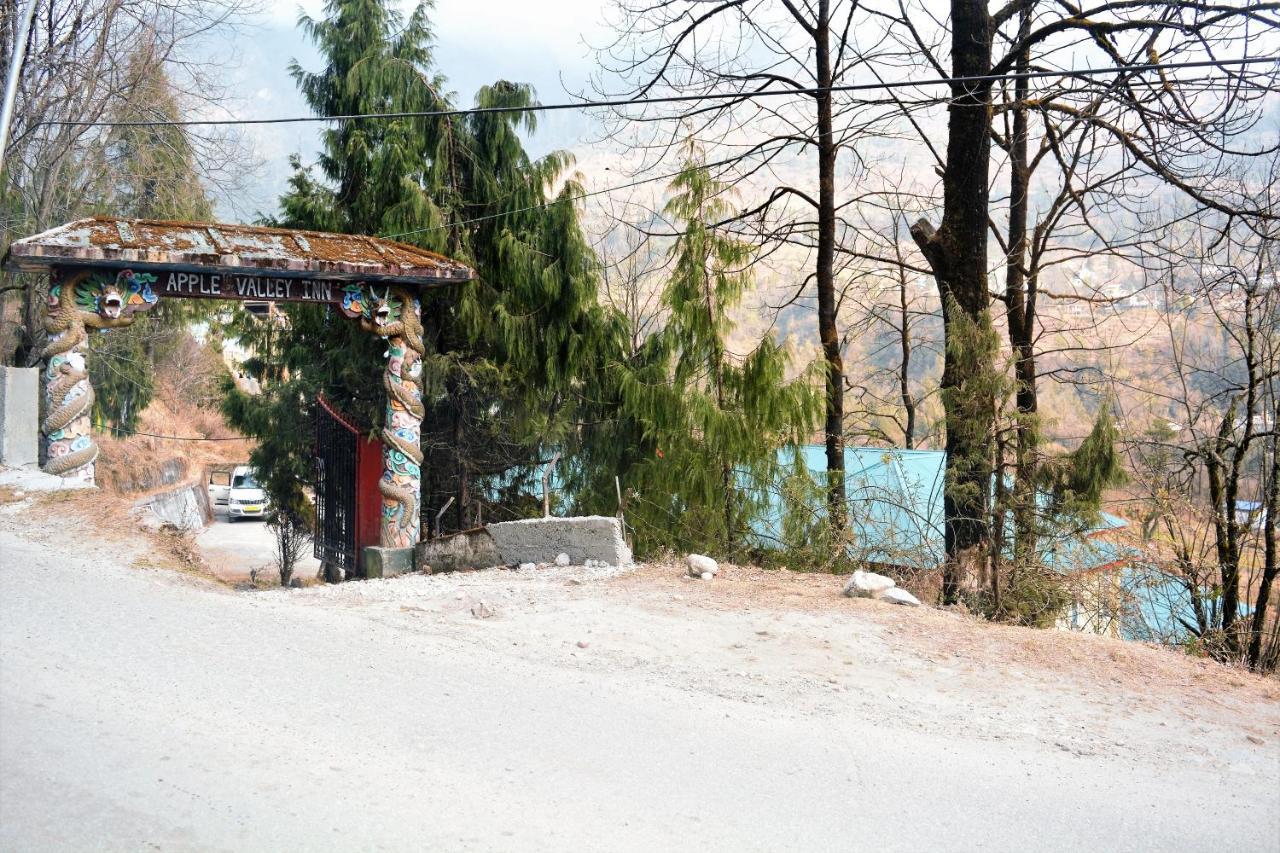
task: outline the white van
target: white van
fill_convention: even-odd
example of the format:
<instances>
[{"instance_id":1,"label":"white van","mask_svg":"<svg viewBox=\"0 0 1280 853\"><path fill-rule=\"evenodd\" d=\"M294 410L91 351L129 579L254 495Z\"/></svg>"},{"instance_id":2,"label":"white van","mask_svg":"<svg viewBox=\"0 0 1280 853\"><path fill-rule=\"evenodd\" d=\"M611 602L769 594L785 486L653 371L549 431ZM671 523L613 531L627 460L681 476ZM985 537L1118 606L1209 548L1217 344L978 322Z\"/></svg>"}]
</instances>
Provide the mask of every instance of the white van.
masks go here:
<instances>
[{"instance_id":1,"label":"white van","mask_svg":"<svg viewBox=\"0 0 1280 853\"><path fill-rule=\"evenodd\" d=\"M266 513L269 502L265 492L257 481L256 473L250 466L238 466L232 471L227 503L227 509L229 521L244 517L263 517Z\"/></svg>"}]
</instances>

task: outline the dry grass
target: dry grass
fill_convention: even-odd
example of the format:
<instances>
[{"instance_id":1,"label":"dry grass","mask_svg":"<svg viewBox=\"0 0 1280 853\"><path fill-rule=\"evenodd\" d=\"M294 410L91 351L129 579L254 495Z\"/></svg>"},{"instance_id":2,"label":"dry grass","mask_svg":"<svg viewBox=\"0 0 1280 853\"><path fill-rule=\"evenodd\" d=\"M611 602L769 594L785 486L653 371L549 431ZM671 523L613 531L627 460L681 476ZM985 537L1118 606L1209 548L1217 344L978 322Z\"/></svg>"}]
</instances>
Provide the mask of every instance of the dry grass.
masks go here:
<instances>
[{"instance_id":1,"label":"dry grass","mask_svg":"<svg viewBox=\"0 0 1280 853\"><path fill-rule=\"evenodd\" d=\"M218 412L194 405L178 396L158 394L140 418L139 434L125 438L99 436L100 455L97 467L97 480L101 487L116 494L130 496L155 491L163 485L196 476L207 466L245 462L253 446L252 440L242 438L226 424ZM154 436L172 436L182 440Z\"/></svg>"},{"instance_id":2,"label":"dry grass","mask_svg":"<svg viewBox=\"0 0 1280 853\"><path fill-rule=\"evenodd\" d=\"M132 511L132 503L126 500L106 499L99 490L77 490L67 492L29 493L20 499L31 503L30 507L9 517L6 522L22 529L27 538L53 546L63 546L74 537L81 537L97 546L116 548L114 552L137 568L166 570L221 583L201 558L190 535L171 530L152 530L141 526ZM17 500L10 494L0 496L0 501Z\"/></svg>"},{"instance_id":3,"label":"dry grass","mask_svg":"<svg viewBox=\"0 0 1280 853\"><path fill-rule=\"evenodd\" d=\"M852 612L882 629L903 653L929 660L952 660L965 668L999 678L1004 673L1034 674L1048 684L1060 677L1135 694L1143 694L1157 688L1218 705L1222 688L1228 685L1236 697L1280 703L1280 678L1260 675L1186 654L1179 650L1082 633L1026 628L989 622L979 617L950 609L900 607L866 599L853 599L842 596L844 577L723 564L714 582L686 580L683 560L650 563L612 583L639 592L645 588L678 595L691 606L718 611L764 610L813 613Z\"/></svg>"},{"instance_id":4,"label":"dry grass","mask_svg":"<svg viewBox=\"0 0 1280 853\"><path fill-rule=\"evenodd\" d=\"M97 477L99 485L110 492L129 496L153 492L167 485L197 476L208 466L246 461L253 444L228 426L218 410L220 382L227 370L216 350L184 333L166 345L164 359L156 366L154 397L139 419L138 434L126 438L98 437L100 448Z\"/></svg>"}]
</instances>

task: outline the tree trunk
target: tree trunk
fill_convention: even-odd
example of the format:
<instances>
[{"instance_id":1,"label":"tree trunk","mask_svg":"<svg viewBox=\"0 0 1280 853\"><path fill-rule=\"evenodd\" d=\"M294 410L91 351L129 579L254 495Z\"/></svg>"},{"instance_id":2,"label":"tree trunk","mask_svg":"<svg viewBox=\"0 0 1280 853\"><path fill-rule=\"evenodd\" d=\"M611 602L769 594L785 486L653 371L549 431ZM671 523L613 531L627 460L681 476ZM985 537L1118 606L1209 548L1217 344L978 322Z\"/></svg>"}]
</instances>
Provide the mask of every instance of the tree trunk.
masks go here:
<instances>
[{"instance_id":1,"label":"tree trunk","mask_svg":"<svg viewBox=\"0 0 1280 853\"><path fill-rule=\"evenodd\" d=\"M1271 452L1269 479L1263 508L1264 540L1263 571L1252 617L1247 654L1248 665L1256 671L1264 666L1262 644L1266 626L1272 586L1278 570L1277 540L1278 514L1280 510L1280 440L1274 436L1270 438ZM1280 420L1280 406L1276 406L1273 422Z\"/></svg>"},{"instance_id":2,"label":"tree trunk","mask_svg":"<svg viewBox=\"0 0 1280 853\"><path fill-rule=\"evenodd\" d=\"M1238 527L1235 519L1238 470L1226 464L1225 458L1231 442L1231 435L1236 417L1236 406L1231 404L1221 422L1218 434L1211 442L1206 467L1210 501L1213 508L1213 522L1219 582L1222 602L1220 624L1230 651L1239 652L1237 639L1234 634L1234 625L1239 603L1239 568Z\"/></svg>"},{"instance_id":3,"label":"tree trunk","mask_svg":"<svg viewBox=\"0 0 1280 853\"><path fill-rule=\"evenodd\" d=\"M938 230L922 219L910 231L932 268L943 304L945 355L941 388L946 418L946 475L944 487L945 554L942 594L944 603L954 603L973 590L982 565L987 534L990 476L990 448L993 411L989 381L995 354L979 342L990 328L987 265L988 188L990 151L990 84L984 80L952 83L944 185L944 214ZM982 76L990 72L991 43L990 22L985 0L951 0L953 77Z\"/></svg>"},{"instance_id":4,"label":"tree trunk","mask_svg":"<svg viewBox=\"0 0 1280 853\"><path fill-rule=\"evenodd\" d=\"M1009 154L1011 175L1006 280L1007 323L1014 359L1016 419L1013 500L1014 561L1022 566L1032 562L1037 546L1036 515L1036 475L1038 446L1036 374L1034 344L1034 295L1028 282L1027 261L1028 189L1029 185L1028 148L1027 80L1019 77L1015 83L1015 104ZM1028 4L1020 15L1019 39L1025 38L1030 28L1031 8ZM1018 57L1015 68L1019 74L1028 71L1028 58L1025 49Z\"/></svg>"},{"instance_id":5,"label":"tree trunk","mask_svg":"<svg viewBox=\"0 0 1280 853\"><path fill-rule=\"evenodd\" d=\"M899 331L901 361L899 371L900 394L905 413L904 430L904 447L909 450L914 449L914 440L916 417L916 403L911 393L909 384L912 347L911 349L909 310L905 268L899 267L899 305L901 313L901 325Z\"/></svg>"},{"instance_id":6,"label":"tree trunk","mask_svg":"<svg viewBox=\"0 0 1280 853\"><path fill-rule=\"evenodd\" d=\"M847 517L843 427L844 413L844 370L838 326L834 265L836 224L835 175L838 154L833 132L832 97L828 89L832 82L830 43L830 0L821 0L815 36L817 85L822 90L816 96L818 136L819 192L816 281L818 294L818 324L826 370L826 413L824 429L828 480L828 514L834 529L843 529Z\"/></svg>"}]
</instances>

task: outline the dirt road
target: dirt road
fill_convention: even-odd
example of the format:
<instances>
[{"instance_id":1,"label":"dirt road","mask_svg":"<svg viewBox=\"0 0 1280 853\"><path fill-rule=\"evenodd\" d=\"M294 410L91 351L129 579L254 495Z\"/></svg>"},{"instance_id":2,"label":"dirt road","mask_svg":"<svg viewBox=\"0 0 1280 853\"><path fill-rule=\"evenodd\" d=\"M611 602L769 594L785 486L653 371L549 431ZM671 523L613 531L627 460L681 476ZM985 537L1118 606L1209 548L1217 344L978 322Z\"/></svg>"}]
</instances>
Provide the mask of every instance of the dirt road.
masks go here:
<instances>
[{"instance_id":1,"label":"dirt road","mask_svg":"<svg viewBox=\"0 0 1280 853\"><path fill-rule=\"evenodd\" d=\"M955 616L842 600L818 609L735 597L733 581L683 582L664 569L616 578L612 571L573 569L406 578L300 591L243 592L155 568L143 549L92 540L78 548L10 511L0 519L0 844L3 850L352 850L572 851L1273 850L1280 840L1280 720L1272 687L1243 674L1240 688L1212 692L1193 663L1143 663L1159 651L1115 651L1116 683L1097 683L1035 661L1035 646L995 660ZM919 636L948 636L946 659ZM1118 647L1085 643L1072 657ZM1130 686L1135 671L1150 676L1145 688Z\"/></svg>"}]
</instances>

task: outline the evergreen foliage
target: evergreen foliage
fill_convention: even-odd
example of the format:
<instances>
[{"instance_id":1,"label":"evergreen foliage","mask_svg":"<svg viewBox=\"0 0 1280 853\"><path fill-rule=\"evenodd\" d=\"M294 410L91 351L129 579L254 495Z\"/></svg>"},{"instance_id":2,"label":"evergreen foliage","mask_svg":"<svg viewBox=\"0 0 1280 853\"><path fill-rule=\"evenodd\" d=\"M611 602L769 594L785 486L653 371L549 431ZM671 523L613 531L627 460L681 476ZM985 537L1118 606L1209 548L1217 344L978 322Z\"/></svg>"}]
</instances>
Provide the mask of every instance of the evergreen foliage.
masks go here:
<instances>
[{"instance_id":1,"label":"evergreen foliage","mask_svg":"<svg viewBox=\"0 0 1280 853\"><path fill-rule=\"evenodd\" d=\"M452 527L470 526L479 514L522 515L535 511L524 487L554 450L574 444L583 379L622 345L624 327L596 304L595 259L581 233L573 200L579 186L561 178L572 163L563 152L535 160L524 150L520 134L536 131L536 118L530 113L381 121L347 120L326 131L316 172L297 161L276 225L395 237L466 262L480 273L476 282L423 293L425 416L422 430L424 519L453 497ZM294 64L291 71L310 107L318 115L446 109L455 106L433 64L427 4L419 4L406 19L382 0L329 0L323 19L302 18L301 26L324 56L325 68L313 74ZM368 429L381 421L383 343L323 307L284 306L288 325L277 330L241 323L244 340L281 370L270 380L284 386L265 395L266 414L249 416L244 401L228 400L232 423L263 441L255 459L270 484L272 466L298 471L309 449L304 443L278 441L276 425L289 422L321 392ZM498 81L477 93L477 106L533 105L535 95L527 85Z\"/></svg>"},{"instance_id":2,"label":"evergreen foliage","mask_svg":"<svg viewBox=\"0 0 1280 853\"><path fill-rule=\"evenodd\" d=\"M791 450L788 462L781 474L777 489L781 504L781 549L764 556L772 556L794 569L844 573L852 570L856 564L850 547L855 537L848 526L837 529L831 522L826 512L827 488L823 478L815 477L800 447L796 445Z\"/></svg>"},{"instance_id":3,"label":"evergreen foliage","mask_svg":"<svg viewBox=\"0 0 1280 853\"><path fill-rule=\"evenodd\" d=\"M1054 460L1044 467L1046 484L1053 498L1052 507L1055 514L1071 516L1089 522L1096 520L1101 509L1103 493L1105 489L1122 484L1126 480L1122 460L1118 451L1120 436L1112 414L1113 400L1109 397L1103 401L1089 434L1077 449L1059 460Z\"/></svg>"},{"instance_id":4,"label":"evergreen foliage","mask_svg":"<svg viewBox=\"0 0 1280 853\"><path fill-rule=\"evenodd\" d=\"M603 468L622 471L629 494L627 520L636 530L636 548L641 554L663 546L731 554L745 546L753 522L765 508L767 488L778 479L778 448L802 442L816 425L821 404L811 375L787 381L788 356L771 337L742 357L731 356L725 345L732 326L731 315L750 282L751 248L711 227L727 213L726 188L711 178L692 150L683 170L672 182L666 212L682 229L672 248L672 271L662 296L667 315L665 326L645 341L633 360L616 365L619 418L618 458Z\"/></svg>"},{"instance_id":5,"label":"evergreen foliage","mask_svg":"<svg viewBox=\"0 0 1280 853\"><path fill-rule=\"evenodd\" d=\"M984 551L989 533L988 516L991 504L993 431L997 400L1007 395L1008 379L995 365L1000 343L987 309L973 314L963 309L949 293L942 300L947 323L945 350L946 358L941 394L946 414L946 464L944 492L944 534L947 558L943 571L943 602L953 603L975 591L979 566L987 556Z\"/></svg>"}]
</instances>

